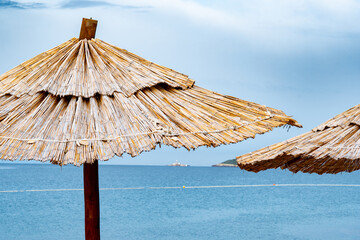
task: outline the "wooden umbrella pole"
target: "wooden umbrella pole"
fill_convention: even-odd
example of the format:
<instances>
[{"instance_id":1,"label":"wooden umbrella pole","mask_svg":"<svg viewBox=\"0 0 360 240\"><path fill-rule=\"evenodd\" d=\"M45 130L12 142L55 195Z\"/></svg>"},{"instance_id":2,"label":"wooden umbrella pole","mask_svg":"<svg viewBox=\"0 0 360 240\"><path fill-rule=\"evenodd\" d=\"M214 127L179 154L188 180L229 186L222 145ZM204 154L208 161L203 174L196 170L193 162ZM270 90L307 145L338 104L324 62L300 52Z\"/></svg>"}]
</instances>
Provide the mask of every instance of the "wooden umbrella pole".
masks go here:
<instances>
[{"instance_id":1,"label":"wooden umbrella pole","mask_svg":"<svg viewBox=\"0 0 360 240\"><path fill-rule=\"evenodd\" d=\"M100 216L99 197L99 193L98 170L98 162L96 159L93 164L87 163L83 164L84 186L84 191L85 213L85 240L100 240Z\"/></svg>"},{"instance_id":2,"label":"wooden umbrella pole","mask_svg":"<svg viewBox=\"0 0 360 240\"><path fill-rule=\"evenodd\" d=\"M100 218L99 195L98 167L98 161L96 160L92 163L84 163L83 166L84 188L85 215L85 240L100 240ZM87 39L89 40L95 37L96 29L97 25L97 21L95 20L83 18L82 23L79 39Z\"/></svg>"}]
</instances>

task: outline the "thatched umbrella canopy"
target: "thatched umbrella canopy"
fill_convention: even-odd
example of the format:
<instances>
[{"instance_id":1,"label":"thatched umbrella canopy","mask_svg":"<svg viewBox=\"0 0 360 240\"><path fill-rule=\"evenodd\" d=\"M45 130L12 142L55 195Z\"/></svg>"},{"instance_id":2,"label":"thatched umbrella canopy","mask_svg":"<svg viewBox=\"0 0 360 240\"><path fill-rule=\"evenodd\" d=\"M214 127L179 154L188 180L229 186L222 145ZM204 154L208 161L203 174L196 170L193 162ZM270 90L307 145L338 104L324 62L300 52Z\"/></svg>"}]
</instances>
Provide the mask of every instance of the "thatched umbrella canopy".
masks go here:
<instances>
[{"instance_id":1,"label":"thatched umbrella canopy","mask_svg":"<svg viewBox=\"0 0 360 240\"><path fill-rule=\"evenodd\" d=\"M78 166L84 163L84 179L86 226L86 239L98 235L99 222L98 197L98 160L107 160L116 155L121 157L125 152L134 157L145 151L149 151L161 144L192 149L202 146L216 147L222 144L235 143L269 131L273 128L285 125L300 126L296 121L279 110L213 92L194 85L194 81L187 76L168 68L153 63L123 49L116 47L98 39L94 39L97 21L84 18L79 38L74 38L21 64L8 72L0 76L0 158L10 160L36 160L60 165L71 164ZM87 227L96 225L95 231Z\"/></svg>"},{"instance_id":2,"label":"thatched umbrella canopy","mask_svg":"<svg viewBox=\"0 0 360 240\"><path fill-rule=\"evenodd\" d=\"M360 169L360 104L329 120L315 128L311 131L290 139L261 149L241 156L237 157L237 161L240 168L245 170L257 172L271 168L275 168L288 169L295 173L299 171L310 173L316 173L321 174L328 173L335 174L341 172L351 172Z\"/></svg>"}]
</instances>

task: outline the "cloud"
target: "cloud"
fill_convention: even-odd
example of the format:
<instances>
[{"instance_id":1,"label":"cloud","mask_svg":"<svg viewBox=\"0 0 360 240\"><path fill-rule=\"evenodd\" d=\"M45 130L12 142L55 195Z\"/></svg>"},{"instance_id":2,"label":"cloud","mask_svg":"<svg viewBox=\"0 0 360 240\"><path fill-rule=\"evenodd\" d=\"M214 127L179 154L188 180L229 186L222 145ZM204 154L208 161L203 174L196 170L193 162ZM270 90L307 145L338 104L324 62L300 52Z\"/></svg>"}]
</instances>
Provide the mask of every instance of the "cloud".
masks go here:
<instances>
[{"instance_id":1,"label":"cloud","mask_svg":"<svg viewBox=\"0 0 360 240\"><path fill-rule=\"evenodd\" d=\"M15 1L7 0L0 0L0 8L27 9L43 8L64 9L77 9L84 8L107 7L118 7L124 9L134 10L139 11L146 11L153 8L147 5L143 5L137 6L139 5L125 4L119 4L119 2L113 1L114 2L109 1L95 0L65 0L67 1L59 0L48 1L46 0L39 0L36 2L30 2L26 0L19 0Z\"/></svg>"},{"instance_id":2,"label":"cloud","mask_svg":"<svg viewBox=\"0 0 360 240\"><path fill-rule=\"evenodd\" d=\"M89 0L68 0L70 1L65 1L60 3L60 8L74 9L79 8L99 7L118 7L123 9L136 10L147 10L151 8L152 7L144 6L137 6L129 4L118 4L118 2L105 1Z\"/></svg>"},{"instance_id":3,"label":"cloud","mask_svg":"<svg viewBox=\"0 0 360 240\"><path fill-rule=\"evenodd\" d=\"M23 9L39 8L43 8L46 6L42 3L36 2L24 3L15 1L5 0L0 0L0 8L6 8Z\"/></svg>"},{"instance_id":4,"label":"cloud","mask_svg":"<svg viewBox=\"0 0 360 240\"><path fill-rule=\"evenodd\" d=\"M112 6L114 5L110 3L105 1L100 1L82 0L69 0L71 1L66 1L61 4L61 8L85 8L90 7L107 6Z\"/></svg>"},{"instance_id":5,"label":"cloud","mask_svg":"<svg viewBox=\"0 0 360 240\"><path fill-rule=\"evenodd\" d=\"M300 36L306 40L309 36L331 38L339 33L345 38L349 36L358 36L360 30L357 26L357 22L360 21L360 2L356 0L274 0L254 0L250 1L244 0L207 1L199 0L90 0L34 0L37 2L30 2L27 0L0 0L0 8L16 8L20 9L29 8L49 8L72 9L104 7L116 7L124 9L139 11L151 9L161 13L179 17L180 20L186 18L196 24L209 28L221 29L235 33L248 38L256 38L269 37L271 41L281 40L278 36L285 36L295 38Z\"/></svg>"},{"instance_id":6,"label":"cloud","mask_svg":"<svg viewBox=\"0 0 360 240\"><path fill-rule=\"evenodd\" d=\"M147 5L166 14L175 15L186 18L195 23L208 28L218 28L236 33L240 36L253 39L266 38L271 42L280 41L287 41L290 37L292 41L312 41L308 38L332 38L340 36L344 38L360 34L360 30L357 25L360 20L360 2L355 0L271 0L254 0L250 1L244 0L207 1L179 0L155 0L151 1L143 0L123 0L115 2L140 6Z\"/></svg>"}]
</instances>

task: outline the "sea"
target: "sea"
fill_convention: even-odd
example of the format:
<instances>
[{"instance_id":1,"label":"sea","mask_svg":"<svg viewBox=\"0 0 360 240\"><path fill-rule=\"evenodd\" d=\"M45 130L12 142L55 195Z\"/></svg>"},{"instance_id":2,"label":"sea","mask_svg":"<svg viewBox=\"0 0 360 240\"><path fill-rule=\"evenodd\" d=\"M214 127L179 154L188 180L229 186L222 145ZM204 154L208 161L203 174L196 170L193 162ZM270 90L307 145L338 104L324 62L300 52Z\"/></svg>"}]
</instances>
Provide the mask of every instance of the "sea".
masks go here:
<instances>
[{"instance_id":1,"label":"sea","mask_svg":"<svg viewBox=\"0 0 360 240\"><path fill-rule=\"evenodd\" d=\"M288 171L274 170L253 173L230 167L186 167L99 165L101 239L176 239L180 240L239 239L360 239L360 172L346 173L334 175L322 175L298 173L294 174ZM0 239L57 239L84 239L84 215L82 167L68 166L61 167L48 164L18 164L4 161L0 166Z\"/></svg>"}]
</instances>

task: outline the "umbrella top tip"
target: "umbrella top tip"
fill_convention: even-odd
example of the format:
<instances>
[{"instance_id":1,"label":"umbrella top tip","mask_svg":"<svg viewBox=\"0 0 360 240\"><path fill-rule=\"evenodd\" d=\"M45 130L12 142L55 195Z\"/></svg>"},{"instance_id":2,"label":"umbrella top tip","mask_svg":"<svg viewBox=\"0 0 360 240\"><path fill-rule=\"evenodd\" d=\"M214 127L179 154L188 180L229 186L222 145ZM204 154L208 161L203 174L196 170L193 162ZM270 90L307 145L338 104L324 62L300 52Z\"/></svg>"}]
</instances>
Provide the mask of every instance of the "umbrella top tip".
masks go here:
<instances>
[{"instance_id":1,"label":"umbrella top tip","mask_svg":"<svg viewBox=\"0 0 360 240\"><path fill-rule=\"evenodd\" d=\"M95 38L96 30L98 21L91 18L83 18L82 21L80 33L79 38L80 40L84 39L88 39L89 40L93 38Z\"/></svg>"}]
</instances>

